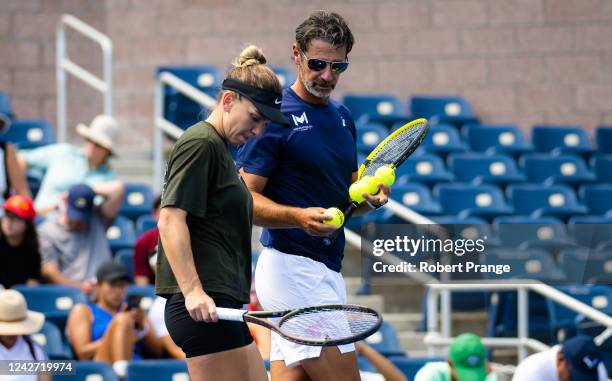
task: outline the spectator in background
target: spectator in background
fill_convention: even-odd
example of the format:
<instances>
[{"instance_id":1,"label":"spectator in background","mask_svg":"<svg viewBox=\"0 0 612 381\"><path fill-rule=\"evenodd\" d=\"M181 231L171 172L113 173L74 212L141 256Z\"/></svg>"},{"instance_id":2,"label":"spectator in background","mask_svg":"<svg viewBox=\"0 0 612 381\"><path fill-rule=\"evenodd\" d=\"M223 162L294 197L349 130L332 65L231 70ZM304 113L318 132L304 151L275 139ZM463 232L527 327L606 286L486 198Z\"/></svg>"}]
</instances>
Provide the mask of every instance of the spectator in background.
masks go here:
<instances>
[{"instance_id":1,"label":"spectator in background","mask_svg":"<svg viewBox=\"0 0 612 381\"><path fill-rule=\"evenodd\" d=\"M155 284L155 275L150 264L149 266L150 259L157 250L158 238L159 233L157 227L148 230L139 237L135 244L134 251L134 284L141 285ZM159 215L159 208L161 201L161 196L158 195L154 201L152 214L157 222Z\"/></svg>"},{"instance_id":2,"label":"spectator in background","mask_svg":"<svg viewBox=\"0 0 612 381\"><path fill-rule=\"evenodd\" d=\"M415 381L497 381L497 375L491 371L486 359L485 348L478 336L472 333L465 333L456 337L449 349L449 356L447 362L429 362L415 374ZM536 380L541 381L537 378L530 378L530 380Z\"/></svg>"},{"instance_id":3,"label":"spectator in background","mask_svg":"<svg viewBox=\"0 0 612 381\"><path fill-rule=\"evenodd\" d=\"M81 288L83 292L87 293L91 292L95 275L98 268L102 263L111 260L111 254L106 236L106 231L118 213L124 194L124 184L120 181L111 181L97 184L94 189L84 184L79 184L71 187L66 197L60 204L59 212L41 224L38 231L41 245L42 267L42 274L50 283L70 285ZM99 206L94 206L94 199L97 195L104 199Z\"/></svg>"},{"instance_id":4,"label":"spectator in background","mask_svg":"<svg viewBox=\"0 0 612 381\"><path fill-rule=\"evenodd\" d=\"M75 130L85 139L85 145L81 148L68 144L55 144L20 153L19 163L24 172L29 168L34 168L46 171L41 186L35 200L35 206L39 214L44 215L54 210L59 206L60 196L75 184L85 183L90 186L116 179L116 175L110 170L108 163L109 158L114 154L114 149L118 132L118 123L114 118L108 115L97 115L89 126L80 123Z\"/></svg>"},{"instance_id":5,"label":"spectator in background","mask_svg":"<svg viewBox=\"0 0 612 381\"><path fill-rule=\"evenodd\" d=\"M4 215L0 221L0 270L0 282L5 288L9 288L16 284L38 284L41 274L41 261L38 238L34 223L36 215L32 201L28 196L15 195L8 198L4 204Z\"/></svg>"},{"instance_id":6,"label":"spectator in background","mask_svg":"<svg viewBox=\"0 0 612 381\"><path fill-rule=\"evenodd\" d=\"M28 336L41 330L44 323L45 318L42 313L27 310L27 304L22 294L14 290L4 290L0 292L0 360L34 360L39 361L48 359L42 348L32 341ZM4 381L43 381L51 380L51 375L9 375L5 374L0 377Z\"/></svg>"},{"instance_id":7,"label":"spectator in background","mask_svg":"<svg viewBox=\"0 0 612 381\"><path fill-rule=\"evenodd\" d=\"M530 381L534 380L543 381L605 381L609 379L603 362L601 352L591 337L580 335L567 340L561 345L557 345L548 350L534 354L528 357L519 364L512 379L514 381Z\"/></svg>"},{"instance_id":8,"label":"spectator in background","mask_svg":"<svg viewBox=\"0 0 612 381\"><path fill-rule=\"evenodd\" d=\"M126 367L129 360L142 358L145 354L149 357L158 357L161 351L159 343L143 310L135 303L124 303L130 278L127 269L117 262L109 261L100 266L97 272L97 295L95 303L76 305L70 313L67 324L68 337L78 359L101 361L112 364L118 375L124 376Z\"/></svg>"},{"instance_id":9,"label":"spectator in background","mask_svg":"<svg viewBox=\"0 0 612 381\"><path fill-rule=\"evenodd\" d=\"M13 145L6 142L0 142L0 200L4 201L12 194L14 194L28 197L32 197L26 179L25 171L19 164L17 154Z\"/></svg>"}]
</instances>

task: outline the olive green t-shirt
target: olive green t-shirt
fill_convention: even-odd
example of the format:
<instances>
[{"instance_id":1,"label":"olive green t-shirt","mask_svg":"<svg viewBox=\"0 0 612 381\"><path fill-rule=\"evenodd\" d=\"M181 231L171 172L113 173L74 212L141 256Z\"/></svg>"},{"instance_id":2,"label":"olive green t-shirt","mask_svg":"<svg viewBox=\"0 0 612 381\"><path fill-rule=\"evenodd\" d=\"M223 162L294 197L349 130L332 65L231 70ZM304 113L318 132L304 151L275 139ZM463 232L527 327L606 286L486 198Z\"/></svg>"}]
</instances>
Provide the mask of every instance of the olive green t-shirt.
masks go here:
<instances>
[{"instance_id":1,"label":"olive green t-shirt","mask_svg":"<svg viewBox=\"0 0 612 381\"><path fill-rule=\"evenodd\" d=\"M253 204L251 194L240 177L228 150L227 144L209 123L200 122L188 128L175 144L168 161L162 195L161 207L175 207L186 211L194 262L205 292L226 294L242 303L248 303L251 283L251 236ZM156 294L169 294L181 292L175 277L164 252L163 243L159 240L156 280Z\"/></svg>"}]
</instances>

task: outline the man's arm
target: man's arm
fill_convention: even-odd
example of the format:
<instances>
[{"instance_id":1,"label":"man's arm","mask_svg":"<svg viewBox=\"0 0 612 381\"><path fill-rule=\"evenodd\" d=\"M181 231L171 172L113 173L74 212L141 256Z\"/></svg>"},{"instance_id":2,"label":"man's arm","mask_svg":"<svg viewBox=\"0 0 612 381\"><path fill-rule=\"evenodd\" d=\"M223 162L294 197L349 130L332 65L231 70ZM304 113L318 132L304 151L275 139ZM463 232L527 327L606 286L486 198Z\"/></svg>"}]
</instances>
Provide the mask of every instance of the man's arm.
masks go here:
<instances>
[{"instance_id":1,"label":"man's arm","mask_svg":"<svg viewBox=\"0 0 612 381\"><path fill-rule=\"evenodd\" d=\"M267 183L268 178L257 175L248 173L241 168L240 173L251 193L254 201L253 222L256 225L263 226L269 228L300 228L312 235L327 235L337 229L332 225L323 224L323 221L332 219L332 217L324 215L325 209L317 207L303 208L293 207L279 204L264 196L262 193Z\"/></svg>"},{"instance_id":2,"label":"man's arm","mask_svg":"<svg viewBox=\"0 0 612 381\"><path fill-rule=\"evenodd\" d=\"M362 356L370 362L385 379L385 381L407 381L406 376L388 359L364 342L360 341L355 343L355 346L357 354Z\"/></svg>"},{"instance_id":3,"label":"man's arm","mask_svg":"<svg viewBox=\"0 0 612 381\"><path fill-rule=\"evenodd\" d=\"M103 197L104 201L100 207L101 214L107 219L112 221L117 215L122 203L125 191L125 187L122 181L118 180L114 180L97 184L92 187L95 193Z\"/></svg>"},{"instance_id":4,"label":"man's arm","mask_svg":"<svg viewBox=\"0 0 612 381\"><path fill-rule=\"evenodd\" d=\"M42 264L41 273L43 277L47 279L50 283L70 286L78 288L85 293L89 293L93 287L92 283L88 281L82 282L72 279L66 276L60 271L59 266L57 261L49 261Z\"/></svg>"}]
</instances>

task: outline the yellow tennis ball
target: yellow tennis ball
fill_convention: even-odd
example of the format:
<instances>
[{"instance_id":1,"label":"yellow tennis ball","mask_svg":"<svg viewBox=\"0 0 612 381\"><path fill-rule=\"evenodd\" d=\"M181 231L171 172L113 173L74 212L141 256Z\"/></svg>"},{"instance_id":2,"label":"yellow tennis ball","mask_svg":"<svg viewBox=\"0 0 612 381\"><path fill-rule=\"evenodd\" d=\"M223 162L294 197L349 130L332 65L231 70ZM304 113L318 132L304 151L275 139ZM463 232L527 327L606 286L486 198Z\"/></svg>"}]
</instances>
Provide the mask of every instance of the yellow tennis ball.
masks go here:
<instances>
[{"instance_id":1,"label":"yellow tennis ball","mask_svg":"<svg viewBox=\"0 0 612 381\"><path fill-rule=\"evenodd\" d=\"M362 182L358 181L350 185L349 192L349 193L351 200L357 203L361 203L365 200L362 194L366 192L363 186L364 185Z\"/></svg>"},{"instance_id":2,"label":"yellow tennis ball","mask_svg":"<svg viewBox=\"0 0 612 381\"><path fill-rule=\"evenodd\" d=\"M379 168L378 168L375 173L375 177L377 180L377 182L382 183L389 187L393 184L395 180L395 176L394 169L388 166L384 166Z\"/></svg>"},{"instance_id":3,"label":"yellow tennis ball","mask_svg":"<svg viewBox=\"0 0 612 381\"><path fill-rule=\"evenodd\" d=\"M332 219L330 220L326 220L325 219L324 224L334 225L336 228L340 228L344 222L344 215L342 211L335 207L327 208L324 214L332 217Z\"/></svg>"},{"instance_id":4,"label":"yellow tennis ball","mask_svg":"<svg viewBox=\"0 0 612 381\"><path fill-rule=\"evenodd\" d=\"M371 195L377 194L379 190L378 187L378 183L377 179L373 176L368 175L361 178L359 181L363 183L364 193L367 193Z\"/></svg>"}]
</instances>

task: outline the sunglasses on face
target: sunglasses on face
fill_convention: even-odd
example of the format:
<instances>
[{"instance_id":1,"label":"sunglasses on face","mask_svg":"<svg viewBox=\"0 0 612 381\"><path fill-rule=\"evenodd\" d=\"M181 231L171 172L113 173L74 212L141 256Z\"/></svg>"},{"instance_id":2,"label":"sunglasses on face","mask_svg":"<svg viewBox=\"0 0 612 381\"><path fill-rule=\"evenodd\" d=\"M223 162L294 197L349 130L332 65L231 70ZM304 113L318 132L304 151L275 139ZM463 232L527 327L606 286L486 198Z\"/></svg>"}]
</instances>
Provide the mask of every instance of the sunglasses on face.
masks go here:
<instances>
[{"instance_id":1,"label":"sunglasses on face","mask_svg":"<svg viewBox=\"0 0 612 381\"><path fill-rule=\"evenodd\" d=\"M308 57L302 49L301 53L307 60L307 64L310 70L317 72L324 70L329 63L331 70L332 74L336 75L346 71L349 65L349 61L329 61L313 58Z\"/></svg>"}]
</instances>

